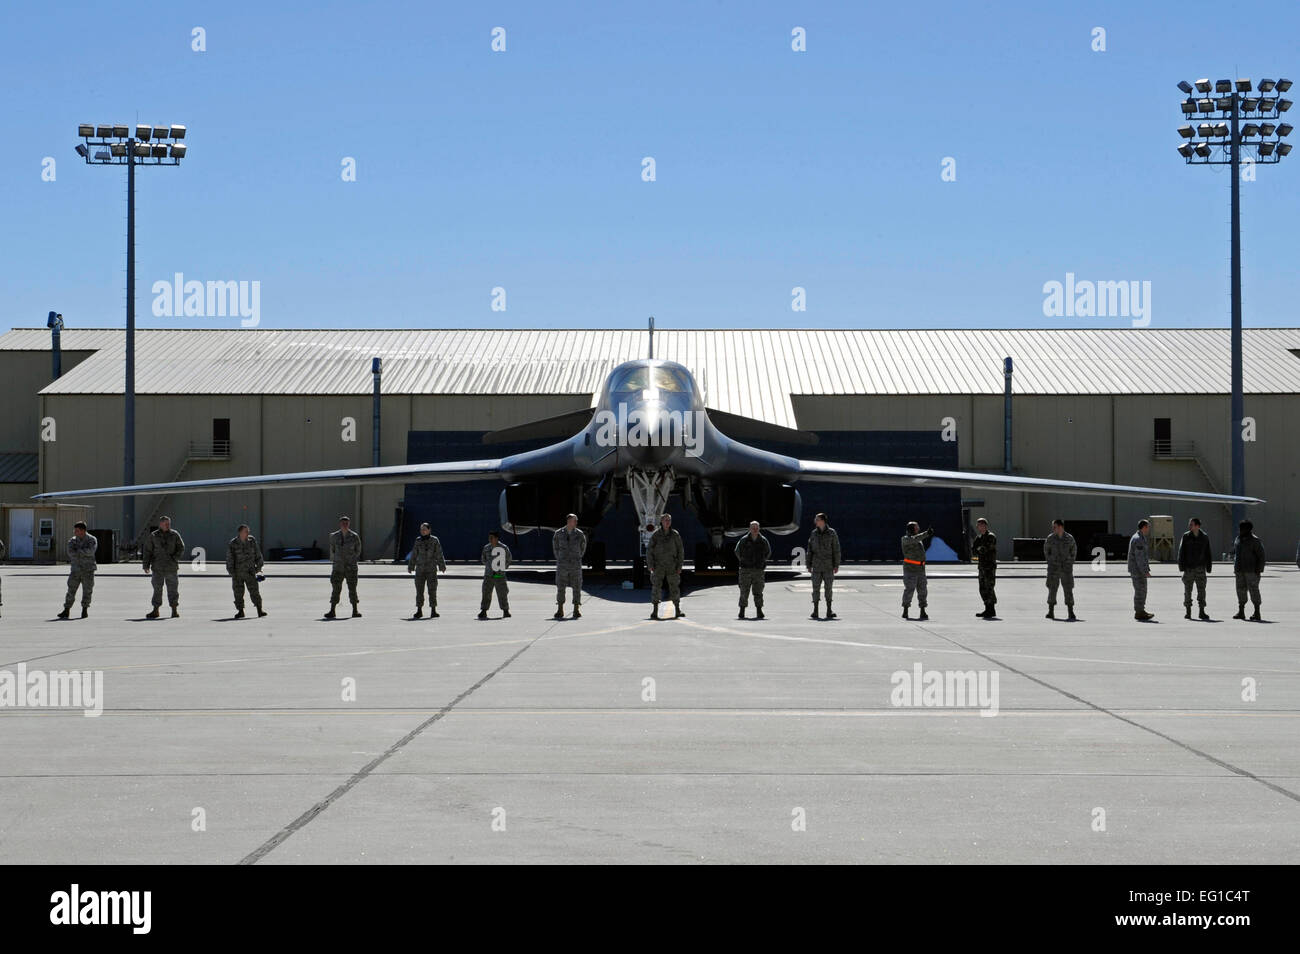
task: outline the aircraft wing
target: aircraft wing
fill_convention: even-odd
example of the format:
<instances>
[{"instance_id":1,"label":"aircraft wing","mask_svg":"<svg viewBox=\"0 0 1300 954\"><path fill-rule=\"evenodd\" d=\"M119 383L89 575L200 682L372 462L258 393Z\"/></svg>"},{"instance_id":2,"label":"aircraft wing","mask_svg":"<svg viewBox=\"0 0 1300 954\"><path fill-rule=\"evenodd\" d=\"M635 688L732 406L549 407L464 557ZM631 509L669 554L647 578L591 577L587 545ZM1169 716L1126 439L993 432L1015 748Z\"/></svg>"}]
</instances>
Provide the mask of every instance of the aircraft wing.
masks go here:
<instances>
[{"instance_id":1,"label":"aircraft wing","mask_svg":"<svg viewBox=\"0 0 1300 954\"><path fill-rule=\"evenodd\" d=\"M52 492L36 495L34 499L63 499L108 496L131 496L161 494L175 494L230 490L267 490L306 487L447 482L494 479L502 478L502 459L485 459L480 460L385 466L263 475L257 475Z\"/></svg>"},{"instance_id":2,"label":"aircraft wing","mask_svg":"<svg viewBox=\"0 0 1300 954\"><path fill-rule=\"evenodd\" d=\"M1259 504L1265 501L1252 497L1241 497L1216 493L1038 478L968 471L949 471L813 460L798 460L797 479L839 483L926 487L966 488L993 491L1052 492L1069 494L1168 499L1229 504Z\"/></svg>"}]
</instances>

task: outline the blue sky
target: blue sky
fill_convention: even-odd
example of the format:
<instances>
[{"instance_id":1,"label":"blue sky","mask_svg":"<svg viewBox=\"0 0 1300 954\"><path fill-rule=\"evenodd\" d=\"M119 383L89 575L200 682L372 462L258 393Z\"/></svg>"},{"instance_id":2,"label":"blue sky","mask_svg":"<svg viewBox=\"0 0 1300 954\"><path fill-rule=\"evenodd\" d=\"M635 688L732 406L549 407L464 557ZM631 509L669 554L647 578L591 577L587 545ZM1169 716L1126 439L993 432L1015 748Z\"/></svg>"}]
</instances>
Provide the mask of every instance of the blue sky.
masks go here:
<instances>
[{"instance_id":1,"label":"blue sky","mask_svg":"<svg viewBox=\"0 0 1300 954\"><path fill-rule=\"evenodd\" d=\"M1180 78L1300 75L1300 5L1117 3L317 3L287 12L265 2L6 5L0 43L4 113L15 135L0 156L5 215L0 329L43 324L47 310L60 309L69 327L121 325L125 291L125 169L86 167L73 152L77 122L188 123L190 154L179 168L144 168L137 177L137 312L141 326L237 327L238 318L153 318L151 284L182 272L188 280L259 281L261 327L640 327L651 313L662 327L1129 327L1128 318L1044 318L1043 283L1064 278L1151 281L1151 327L1221 326L1228 321L1228 171L1185 167L1176 153ZM1242 184L1246 325L1296 325L1300 155ZM506 52L490 50L492 28L506 28ZM792 28L806 29L807 52L791 51ZM806 288L807 311L791 311L793 287ZM956 182L941 181L943 157L956 159ZM343 157L356 159L356 182L341 180ZM1092 28L1106 29L1106 52L1092 51ZM492 311L492 288L506 289L506 311ZM641 180L644 156L655 158L656 181ZM206 51L192 51L192 28L204 28ZM44 157L55 157L55 181L42 181Z\"/></svg>"}]
</instances>

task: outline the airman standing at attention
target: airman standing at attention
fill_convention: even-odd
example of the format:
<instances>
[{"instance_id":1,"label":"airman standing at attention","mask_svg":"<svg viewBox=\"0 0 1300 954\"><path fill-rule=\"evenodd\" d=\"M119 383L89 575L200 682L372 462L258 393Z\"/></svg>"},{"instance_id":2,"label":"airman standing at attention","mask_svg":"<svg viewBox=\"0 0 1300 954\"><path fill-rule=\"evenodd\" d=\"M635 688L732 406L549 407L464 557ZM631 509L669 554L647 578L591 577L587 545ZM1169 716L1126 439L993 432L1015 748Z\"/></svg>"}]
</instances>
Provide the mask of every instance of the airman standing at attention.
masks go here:
<instances>
[{"instance_id":1,"label":"airman standing at attention","mask_svg":"<svg viewBox=\"0 0 1300 954\"><path fill-rule=\"evenodd\" d=\"M972 544L972 553L976 556L978 563L978 580L980 596L984 606L983 612L975 614L979 618L992 619L996 618L996 603L997 537L990 531L987 519L982 517L977 520L977 535Z\"/></svg>"},{"instance_id":2,"label":"airman standing at attention","mask_svg":"<svg viewBox=\"0 0 1300 954\"><path fill-rule=\"evenodd\" d=\"M1064 590L1064 601L1068 611L1068 620L1075 621L1073 589L1073 569L1077 554L1077 545L1074 537L1066 531L1063 520L1058 518L1053 521L1052 532L1044 539L1044 554L1046 562L1046 584L1048 591L1048 604L1047 619L1055 619L1054 610L1057 600L1058 587Z\"/></svg>"},{"instance_id":3,"label":"airman standing at attention","mask_svg":"<svg viewBox=\"0 0 1300 954\"><path fill-rule=\"evenodd\" d=\"M1265 551L1259 538L1253 534L1253 522L1244 519L1239 525L1239 535L1234 541L1234 572L1239 608L1233 619L1246 619L1244 611L1248 595L1253 605L1252 621L1262 621L1260 606L1261 602L1259 580L1266 566Z\"/></svg>"},{"instance_id":4,"label":"airman standing at attention","mask_svg":"<svg viewBox=\"0 0 1300 954\"><path fill-rule=\"evenodd\" d=\"M332 565L330 606L324 618L336 619L336 607L339 601L343 584L346 580L353 618L361 617L357 588L358 565L362 552L362 540L350 527L350 518L346 515L339 518L339 529L329 535L329 553Z\"/></svg>"},{"instance_id":5,"label":"airman standing at attention","mask_svg":"<svg viewBox=\"0 0 1300 954\"><path fill-rule=\"evenodd\" d=\"M929 619L926 609L928 598L928 582L926 574L926 548L934 534L932 527L923 532L916 521L908 523L906 534L901 537L901 546L903 558L903 574L904 590L902 598L902 618L909 619L909 609L914 591L918 602L919 612L918 619L923 621Z\"/></svg>"},{"instance_id":6,"label":"airman standing at attention","mask_svg":"<svg viewBox=\"0 0 1300 954\"><path fill-rule=\"evenodd\" d=\"M1213 557L1210 539L1202 529L1200 520L1194 517L1189 520L1188 531L1182 536L1177 554L1178 566L1183 575L1184 591L1185 619L1191 619L1191 613L1193 586L1196 588L1200 620L1209 620L1206 595L1207 575L1213 571Z\"/></svg>"},{"instance_id":7,"label":"airman standing at attention","mask_svg":"<svg viewBox=\"0 0 1300 954\"><path fill-rule=\"evenodd\" d=\"M245 618L244 596L246 589L260 618L267 615L263 608L258 579L264 564L263 555L257 540L250 532L248 525L242 523L237 529L237 535L227 543L226 568L232 582L233 596L237 619Z\"/></svg>"},{"instance_id":8,"label":"airman standing at attention","mask_svg":"<svg viewBox=\"0 0 1300 954\"><path fill-rule=\"evenodd\" d=\"M501 618L509 618L508 585L506 571L512 561L512 555L508 547L500 541L498 531L494 530L488 533L488 541L481 550L480 561L484 567L480 611L477 618L481 620L487 619L494 591L503 613Z\"/></svg>"},{"instance_id":9,"label":"airman standing at attention","mask_svg":"<svg viewBox=\"0 0 1300 954\"><path fill-rule=\"evenodd\" d=\"M1145 622L1154 619L1154 615L1146 611L1145 605L1148 593L1148 580L1151 575L1149 563L1148 536L1150 532L1150 521L1143 519L1139 521L1137 529L1130 539L1127 557L1127 567L1131 578L1134 594L1134 619Z\"/></svg>"},{"instance_id":10,"label":"airman standing at attention","mask_svg":"<svg viewBox=\"0 0 1300 954\"><path fill-rule=\"evenodd\" d=\"M763 604L763 594L765 583L765 568L772 552L770 541L762 534L759 521L751 521L748 533L741 537L734 550L739 569L739 619L744 619L751 591L754 599L757 619L764 619Z\"/></svg>"},{"instance_id":11,"label":"airman standing at attention","mask_svg":"<svg viewBox=\"0 0 1300 954\"><path fill-rule=\"evenodd\" d=\"M834 577L840 566L841 550L837 532L830 527L825 513L819 512L814 519L814 529L810 535L806 557L812 580L812 598L813 608L810 618L819 620L820 595L823 584L825 588L827 608L826 620L837 618L832 607Z\"/></svg>"},{"instance_id":12,"label":"airman standing at attention","mask_svg":"<svg viewBox=\"0 0 1300 954\"><path fill-rule=\"evenodd\" d=\"M427 588L430 607L430 618L439 617L437 606L438 572L447 572L447 567L439 538L431 534L431 525L426 522L421 524L408 559L408 572L413 572L416 592L416 609L412 619L422 619L425 594Z\"/></svg>"},{"instance_id":13,"label":"airman standing at attention","mask_svg":"<svg viewBox=\"0 0 1300 954\"><path fill-rule=\"evenodd\" d=\"M97 567L96 556L98 543L97 538L89 534L85 522L78 521L74 526L74 535L67 543L70 569L64 605L57 617L61 619L68 619L71 608L76 598L78 586L81 590L81 618L87 618L94 588L94 578Z\"/></svg>"},{"instance_id":14,"label":"airman standing at attention","mask_svg":"<svg viewBox=\"0 0 1300 954\"><path fill-rule=\"evenodd\" d=\"M659 620L658 608L663 587L667 584L668 591L675 608L675 618L684 616L680 604L680 577L684 562L684 547L680 534L671 527L672 519L670 514L664 513L660 519L660 527L652 535L646 551L647 566L652 576L652 610L651 619Z\"/></svg>"},{"instance_id":15,"label":"airman standing at attention","mask_svg":"<svg viewBox=\"0 0 1300 954\"><path fill-rule=\"evenodd\" d=\"M163 588L165 583L172 618L179 617L178 604L179 600L178 583L179 560L184 553L185 545L179 533L171 528L171 519L167 516L161 516L158 527L146 539L142 555L144 573L151 574L153 591L151 612L147 614L147 619L159 619Z\"/></svg>"},{"instance_id":16,"label":"airman standing at attention","mask_svg":"<svg viewBox=\"0 0 1300 954\"><path fill-rule=\"evenodd\" d=\"M578 527L577 514L569 513L566 518L566 526L556 530L553 536L553 549L556 561L557 607L554 619L564 619L563 607L567 589L571 588L573 592L573 619L581 618L582 559L587 545L586 535Z\"/></svg>"}]
</instances>

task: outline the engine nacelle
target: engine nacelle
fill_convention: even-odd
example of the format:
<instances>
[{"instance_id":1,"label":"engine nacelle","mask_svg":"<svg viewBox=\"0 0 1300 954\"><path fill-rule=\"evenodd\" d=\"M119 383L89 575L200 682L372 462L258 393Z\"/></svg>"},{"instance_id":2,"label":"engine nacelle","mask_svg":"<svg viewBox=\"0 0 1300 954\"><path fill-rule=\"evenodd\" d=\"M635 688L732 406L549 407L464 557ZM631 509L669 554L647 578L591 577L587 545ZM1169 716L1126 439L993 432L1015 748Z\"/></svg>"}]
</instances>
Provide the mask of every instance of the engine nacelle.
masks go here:
<instances>
[{"instance_id":1,"label":"engine nacelle","mask_svg":"<svg viewBox=\"0 0 1300 954\"><path fill-rule=\"evenodd\" d=\"M720 528L731 537L747 532L751 520L758 520L764 531L780 535L792 533L800 528L802 504L799 492L792 486L777 480L751 480L722 482L702 481L688 489L687 502L707 528Z\"/></svg>"},{"instance_id":2,"label":"engine nacelle","mask_svg":"<svg viewBox=\"0 0 1300 954\"><path fill-rule=\"evenodd\" d=\"M498 508L500 526L507 532L523 534L538 529L552 532L564 525L566 514L573 513L578 515L580 526L591 527L598 523L609 503L608 491L595 488L586 489L581 483L568 481L530 481L509 484L499 495Z\"/></svg>"}]
</instances>

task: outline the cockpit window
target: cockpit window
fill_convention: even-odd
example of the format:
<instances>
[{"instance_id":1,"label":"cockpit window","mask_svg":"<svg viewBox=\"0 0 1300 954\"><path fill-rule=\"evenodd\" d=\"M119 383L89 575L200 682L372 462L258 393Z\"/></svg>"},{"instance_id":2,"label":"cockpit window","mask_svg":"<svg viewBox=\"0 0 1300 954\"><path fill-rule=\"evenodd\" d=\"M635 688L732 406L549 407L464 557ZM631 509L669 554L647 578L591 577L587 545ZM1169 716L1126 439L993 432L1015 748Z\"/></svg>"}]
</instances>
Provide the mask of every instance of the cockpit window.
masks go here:
<instances>
[{"instance_id":1,"label":"cockpit window","mask_svg":"<svg viewBox=\"0 0 1300 954\"><path fill-rule=\"evenodd\" d=\"M688 376L676 369L660 366L653 367L639 366L627 370L614 382L613 390L621 392L640 391L652 388L668 392L689 392L691 388Z\"/></svg>"}]
</instances>

